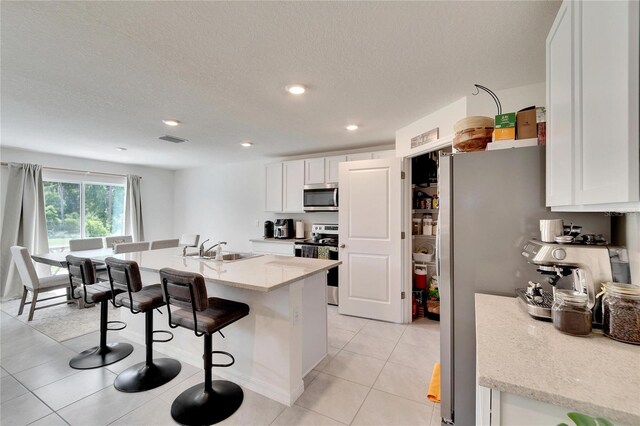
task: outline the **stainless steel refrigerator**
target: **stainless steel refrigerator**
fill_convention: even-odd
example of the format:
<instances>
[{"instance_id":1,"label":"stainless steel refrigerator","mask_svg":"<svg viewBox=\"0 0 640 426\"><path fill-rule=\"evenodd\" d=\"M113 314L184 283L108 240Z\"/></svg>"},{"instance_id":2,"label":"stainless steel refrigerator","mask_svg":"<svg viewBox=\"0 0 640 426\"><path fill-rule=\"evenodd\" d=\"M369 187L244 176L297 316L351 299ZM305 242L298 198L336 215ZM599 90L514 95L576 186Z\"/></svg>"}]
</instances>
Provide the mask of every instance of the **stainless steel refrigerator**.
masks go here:
<instances>
[{"instance_id":1,"label":"stainless steel refrigerator","mask_svg":"<svg viewBox=\"0 0 640 426\"><path fill-rule=\"evenodd\" d=\"M439 184L440 198L438 263L440 275L439 284L441 299L441 336L440 340L441 366L441 413L443 422L466 426L475 424L476 389L475 354L475 322L474 293L486 293L513 297L516 288L527 286L528 280L542 281L543 277L521 256L521 248L529 238L539 238L539 220L543 218L563 218L566 224L572 221L583 226L583 232L604 234L607 239L610 235L610 219L601 213L554 213L545 207L545 153L543 146L445 155L440 156Z\"/></svg>"}]
</instances>

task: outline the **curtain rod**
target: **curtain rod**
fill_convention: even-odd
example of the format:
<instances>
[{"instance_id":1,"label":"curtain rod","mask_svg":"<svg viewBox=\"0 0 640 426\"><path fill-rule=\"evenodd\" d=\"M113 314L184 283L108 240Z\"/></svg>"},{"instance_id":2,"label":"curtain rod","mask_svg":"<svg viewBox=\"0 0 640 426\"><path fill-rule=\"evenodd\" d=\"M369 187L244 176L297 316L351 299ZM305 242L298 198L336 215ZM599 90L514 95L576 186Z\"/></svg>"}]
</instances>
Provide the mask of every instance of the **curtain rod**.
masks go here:
<instances>
[{"instance_id":1,"label":"curtain rod","mask_svg":"<svg viewBox=\"0 0 640 426\"><path fill-rule=\"evenodd\" d=\"M43 169L54 171L58 171L78 173L82 174L97 175L110 176L121 177L125 177L128 175L110 173L102 172L95 172L82 170L63 168L59 168L43 166ZM0 162L0 166L8 166L8 162Z\"/></svg>"}]
</instances>

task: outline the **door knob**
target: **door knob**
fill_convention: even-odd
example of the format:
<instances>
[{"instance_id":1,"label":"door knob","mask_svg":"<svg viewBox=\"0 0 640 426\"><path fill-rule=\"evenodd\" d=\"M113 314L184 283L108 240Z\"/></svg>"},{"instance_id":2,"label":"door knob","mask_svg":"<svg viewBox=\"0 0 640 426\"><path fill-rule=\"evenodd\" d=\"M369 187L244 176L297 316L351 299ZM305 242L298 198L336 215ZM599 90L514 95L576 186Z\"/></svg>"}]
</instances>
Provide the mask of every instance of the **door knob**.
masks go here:
<instances>
[{"instance_id":1,"label":"door knob","mask_svg":"<svg viewBox=\"0 0 640 426\"><path fill-rule=\"evenodd\" d=\"M341 244L340 243L339 248L345 248L346 247L345 244Z\"/></svg>"}]
</instances>

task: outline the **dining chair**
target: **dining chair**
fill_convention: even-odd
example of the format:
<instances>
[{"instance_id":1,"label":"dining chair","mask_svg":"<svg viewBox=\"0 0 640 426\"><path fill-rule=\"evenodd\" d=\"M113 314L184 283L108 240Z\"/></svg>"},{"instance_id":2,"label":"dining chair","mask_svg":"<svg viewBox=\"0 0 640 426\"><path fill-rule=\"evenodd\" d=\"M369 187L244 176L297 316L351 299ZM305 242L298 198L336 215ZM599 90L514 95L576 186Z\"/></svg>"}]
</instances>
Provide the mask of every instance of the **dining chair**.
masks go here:
<instances>
[{"instance_id":1,"label":"dining chair","mask_svg":"<svg viewBox=\"0 0 640 426\"><path fill-rule=\"evenodd\" d=\"M70 251L81 251L86 250L99 249L103 248L103 241L101 237L96 238L92 238L76 239L69 240L69 247Z\"/></svg>"},{"instance_id":2,"label":"dining chair","mask_svg":"<svg viewBox=\"0 0 640 426\"><path fill-rule=\"evenodd\" d=\"M126 243L130 243L134 241L131 235L124 235L122 236L109 236L104 238L105 240L105 247L109 248L113 248L114 244Z\"/></svg>"},{"instance_id":3,"label":"dining chair","mask_svg":"<svg viewBox=\"0 0 640 426\"><path fill-rule=\"evenodd\" d=\"M69 288L69 275L63 274L50 276L38 277L34 266L27 248L19 246L11 246L10 250L23 285L23 293L18 313L18 315L22 315L25 304L31 304L28 319L28 321L32 321L35 310L67 303L73 303L66 294L39 299L37 298L40 293ZM66 297L67 301L41 306L36 309L36 303L57 298ZM30 302L26 302L26 298L29 291L33 294Z\"/></svg>"},{"instance_id":4,"label":"dining chair","mask_svg":"<svg viewBox=\"0 0 640 426\"><path fill-rule=\"evenodd\" d=\"M186 251L188 247L197 247L199 242L200 236L199 234L182 234L180 239L179 242L179 246L183 248L183 256L186 256Z\"/></svg>"},{"instance_id":5,"label":"dining chair","mask_svg":"<svg viewBox=\"0 0 640 426\"><path fill-rule=\"evenodd\" d=\"M131 242L127 243L116 243L113 250L114 254L134 252L145 251L149 250L149 242Z\"/></svg>"},{"instance_id":6,"label":"dining chair","mask_svg":"<svg viewBox=\"0 0 640 426\"><path fill-rule=\"evenodd\" d=\"M164 240L159 240L151 241L150 246L150 250L162 249L167 248L178 247L179 245L179 239L168 239Z\"/></svg>"}]
</instances>

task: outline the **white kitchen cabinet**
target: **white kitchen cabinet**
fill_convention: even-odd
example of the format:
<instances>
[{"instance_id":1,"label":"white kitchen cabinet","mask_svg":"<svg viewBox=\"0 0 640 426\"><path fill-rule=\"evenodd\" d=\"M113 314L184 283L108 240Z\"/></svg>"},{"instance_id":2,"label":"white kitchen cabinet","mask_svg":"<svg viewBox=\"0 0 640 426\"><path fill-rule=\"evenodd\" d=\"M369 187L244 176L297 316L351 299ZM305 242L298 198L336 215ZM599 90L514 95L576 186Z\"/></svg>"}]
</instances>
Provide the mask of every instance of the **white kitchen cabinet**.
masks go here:
<instances>
[{"instance_id":1,"label":"white kitchen cabinet","mask_svg":"<svg viewBox=\"0 0 640 426\"><path fill-rule=\"evenodd\" d=\"M313 184L338 183L338 166L340 162L347 161L347 156L343 155L339 156L336 156L320 158L316 158L305 160L305 184Z\"/></svg>"},{"instance_id":2,"label":"white kitchen cabinet","mask_svg":"<svg viewBox=\"0 0 640 426\"><path fill-rule=\"evenodd\" d=\"M325 158L314 158L310 159L304 160L304 185L315 184L321 184L325 183Z\"/></svg>"},{"instance_id":3,"label":"white kitchen cabinet","mask_svg":"<svg viewBox=\"0 0 640 426\"><path fill-rule=\"evenodd\" d=\"M303 201L303 186L305 171L305 160L297 160L295 161L289 161L282 163L283 194L282 207L282 212L293 213L297 213L304 212Z\"/></svg>"},{"instance_id":4,"label":"white kitchen cabinet","mask_svg":"<svg viewBox=\"0 0 640 426\"><path fill-rule=\"evenodd\" d=\"M344 162L348 159L343 155L341 156L337 156L327 157L324 159L325 169L325 183L338 183L339 179L339 163Z\"/></svg>"},{"instance_id":5,"label":"white kitchen cabinet","mask_svg":"<svg viewBox=\"0 0 640 426\"><path fill-rule=\"evenodd\" d=\"M481 386L477 386L476 395L476 425L482 426L519 425L524 426L549 425L569 422L568 413L576 410L539 401L533 399L488 388Z\"/></svg>"},{"instance_id":6,"label":"white kitchen cabinet","mask_svg":"<svg viewBox=\"0 0 640 426\"><path fill-rule=\"evenodd\" d=\"M558 211L640 211L640 156L638 123L639 107L639 5L637 1L603 2L575 2L565 1L561 7L547 39L547 205Z\"/></svg>"},{"instance_id":7,"label":"white kitchen cabinet","mask_svg":"<svg viewBox=\"0 0 640 426\"><path fill-rule=\"evenodd\" d=\"M547 206L573 205L573 172L572 167L574 135L572 126L574 113L573 76L573 19L574 3L566 0L562 4L547 38L546 46L547 86L547 107L546 190Z\"/></svg>"},{"instance_id":8,"label":"white kitchen cabinet","mask_svg":"<svg viewBox=\"0 0 640 426\"><path fill-rule=\"evenodd\" d=\"M274 163L265 165L265 211L272 212L281 212L283 207L283 163Z\"/></svg>"}]
</instances>

